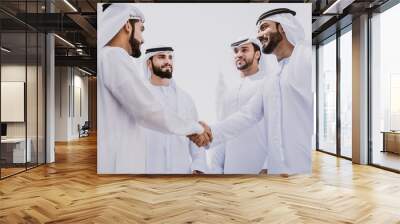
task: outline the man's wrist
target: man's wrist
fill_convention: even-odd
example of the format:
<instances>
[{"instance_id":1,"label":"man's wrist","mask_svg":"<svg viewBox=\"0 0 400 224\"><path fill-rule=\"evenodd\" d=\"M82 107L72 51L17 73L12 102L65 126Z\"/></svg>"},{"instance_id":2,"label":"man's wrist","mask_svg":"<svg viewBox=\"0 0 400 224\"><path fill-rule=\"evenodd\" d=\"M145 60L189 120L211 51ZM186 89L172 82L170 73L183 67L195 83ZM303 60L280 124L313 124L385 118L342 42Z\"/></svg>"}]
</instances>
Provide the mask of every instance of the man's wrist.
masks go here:
<instances>
[{"instance_id":1,"label":"man's wrist","mask_svg":"<svg viewBox=\"0 0 400 224\"><path fill-rule=\"evenodd\" d=\"M203 126L197 122L195 122L194 127L194 133L191 134L200 134L204 133L205 130Z\"/></svg>"}]
</instances>

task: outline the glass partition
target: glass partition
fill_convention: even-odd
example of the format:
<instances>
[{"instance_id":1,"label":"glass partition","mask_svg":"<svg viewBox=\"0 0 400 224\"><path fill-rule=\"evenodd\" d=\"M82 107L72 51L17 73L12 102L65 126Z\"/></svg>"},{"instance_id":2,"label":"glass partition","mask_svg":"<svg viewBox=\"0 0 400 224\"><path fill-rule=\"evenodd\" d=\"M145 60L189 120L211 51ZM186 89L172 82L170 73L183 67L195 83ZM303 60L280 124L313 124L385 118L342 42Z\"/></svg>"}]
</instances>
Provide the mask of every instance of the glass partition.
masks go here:
<instances>
[{"instance_id":1,"label":"glass partition","mask_svg":"<svg viewBox=\"0 0 400 224\"><path fill-rule=\"evenodd\" d=\"M26 37L26 32L17 32L13 33L2 33L1 38L2 53L1 62L1 104L0 108L1 112L2 136L1 143L1 169L2 178L26 170L26 162L30 162L31 152L26 150L30 143L29 141L27 145L26 135L27 131L26 118L26 89L27 67L26 62L27 58Z\"/></svg>"},{"instance_id":2,"label":"glass partition","mask_svg":"<svg viewBox=\"0 0 400 224\"><path fill-rule=\"evenodd\" d=\"M324 43L319 45L318 52L318 95L318 116L319 120L318 125L318 148L320 150L336 154L336 84L336 38L334 36Z\"/></svg>"},{"instance_id":3,"label":"glass partition","mask_svg":"<svg viewBox=\"0 0 400 224\"><path fill-rule=\"evenodd\" d=\"M398 53L400 49L400 45L398 41L400 37L400 33L395 28L400 20L400 4L399 4L381 13L375 14L371 19L372 46L371 51L372 66L371 79L371 97L370 99L371 109L370 113L372 124L370 125L371 129L372 150L371 159L372 164L400 171L400 64L398 58Z\"/></svg>"},{"instance_id":4,"label":"glass partition","mask_svg":"<svg viewBox=\"0 0 400 224\"><path fill-rule=\"evenodd\" d=\"M44 9L45 1L0 1L0 7L6 11L0 11L0 44L1 48L0 67L1 94L0 103L1 138L0 151L0 178L4 178L11 175L21 172L45 162L45 70L44 68L46 55L45 48L45 35L26 23L22 22L28 13L43 13Z\"/></svg>"},{"instance_id":5,"label":"glass partition","mask_svg":"<svg viewBox=\"0 0 400 224\"><path fill-rule=\"evenodd\" d=\"M340 39L340 123L340 134L341 144L340 151L341 155L348 158L352 158L352 37L351 26L341 34Z\"/></svg>"}]
</instances>

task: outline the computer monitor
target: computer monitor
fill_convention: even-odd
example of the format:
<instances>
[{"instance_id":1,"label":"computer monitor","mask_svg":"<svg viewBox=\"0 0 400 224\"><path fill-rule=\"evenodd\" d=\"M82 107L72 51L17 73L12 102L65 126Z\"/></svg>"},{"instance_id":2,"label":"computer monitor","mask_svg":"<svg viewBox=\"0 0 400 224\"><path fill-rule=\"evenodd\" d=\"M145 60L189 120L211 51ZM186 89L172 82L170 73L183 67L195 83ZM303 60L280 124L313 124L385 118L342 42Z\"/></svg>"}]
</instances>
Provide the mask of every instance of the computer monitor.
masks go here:
<instances>
[{"instance_id":1,"label":"computer monitor","mask_svg":"<svg viewBox=\"0 0 400 224\"><path fill-rule=\"evenodd\" d=\"M1 134L2 138L3 136L7 136L7 124L3 123L1 123Z\"/></svg>"}]
</instances>

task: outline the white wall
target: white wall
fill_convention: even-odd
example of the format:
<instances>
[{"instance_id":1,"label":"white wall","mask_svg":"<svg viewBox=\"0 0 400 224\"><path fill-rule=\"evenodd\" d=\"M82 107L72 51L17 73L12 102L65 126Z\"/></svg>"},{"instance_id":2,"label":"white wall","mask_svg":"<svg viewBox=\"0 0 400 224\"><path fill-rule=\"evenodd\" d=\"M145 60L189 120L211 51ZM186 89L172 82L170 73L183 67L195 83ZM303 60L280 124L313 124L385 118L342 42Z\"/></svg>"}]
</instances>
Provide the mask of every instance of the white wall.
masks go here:
<instances>
[{"instance_id":1,"label":"white wall","mask_svg":"<svg viewBox=\"0 0 400 224\"><path fill-rule=\"evenodd\" d=\"M88 78L75 68L69 67L56 67L55 100L55 120L56 125L55 130L55 141L67 141L79 138L78 128L78 124L83 125L88 119ZM82 112L80 114L78 105L81 105Z\"/></svg>"},{"instance_id":2,"label":"white wall","mask_svg":"<svg viewBox=\"0 0 400 224\"><path fill-rule=\"evenodd\" d=\"M78 124L83 125L85 121L88 121L88 76L82 77L80 71L77 75L77 70L75 70L74 81L73 86L74 84L74 94L73 99L75 100L74 105L72 116L72 121L71 119L72 124L71 135L75 138L79 137L78 129L77 128ZM80 94L80 98L78 97ZM77 92L80 91L80 93Z\"/></svg>"},{"instance_id":3,"label":"white wall","mask_svg":"<svg viewBox=\"0 0 400 224\"><path fill-rule=\"evenodd\" d=\"M21 108L23 113L26 113L26 121L20 122L7 122L7 137L12 138L23 138L27 136L31 143L30 147L32 152L32 161L36 162L36 158L40 158L39 159L39 164L44 162L45 144L44 139L45 132L44 128L45 124L44 115L44 102L45 98L44 93L45 92L43 79L44 77L41 66L34 66L22 64L3 64L1 67L1 81L18 82L24 82L26 85L26 108L25 105ZM3 112L12 109L4 107L0 108ZM8 96L2 95L2 98ZM14 111L7 111L12 113ZM38 157L36 153L39 153Z\"/></svg>"},{"instance_id":4,"label":"white wall","mask_svg":"<svg viewBox=\"0 0 400 224\"><path fill-rule=\"evenodd\" d=\"M304 28L307 42L311 45L311 4L242 3L224 3L168 4L146 3L134 3L145 14L145 30L143 34L145 41L142 51L148 47L158 44L169 44L175 49L174 62L174 78L179 86L191 95L197 107L200 119L212 123L216 120L216 95L215 91L218 77L220 73L230 74L237 71L234 67L232 50L229 45L240 37L256 34L256 20L263 13L274 8L289 8L297 12L296 17Z\"/></svg>"},{"instance_id":5,"label":"white wall","mask_svg":"<svg viewBox=\"0 0 400 224\"><path fill-rule=\"evenodd\" d=\"M69 115L68 109L69 105L68 101L69 99L68 91L70 81L69 80L68 71L68 67L56 67L55 70L55 141L68 141L68 123L67 123Z\"/></svg>"},{"instance_id":6,"label":"white wall","mask_svg":"<svg viewBox=\"0 0 400 224\"><path fill-rule=\"evenodd\" d=\"M1 65L1 81L7 82L8 81L26 82L26 75L28 76L29 84L35 86L37 82L30 76L36 76L36 67L32 66L28 66L15 64L8 65ZM28 135L34 131L36 132L36 126L37 114L32 112L36 110L37 105L36 102L36 88L27 88L27 105L29 108L27 112L27 118L29 123L28 126ZM7 137L25 137L25 127L26 122L7 122ZM7 110L7 108L1 108L1 110ZM32 104L30 103L35 102Z\"/></svg>"}]
</instances>

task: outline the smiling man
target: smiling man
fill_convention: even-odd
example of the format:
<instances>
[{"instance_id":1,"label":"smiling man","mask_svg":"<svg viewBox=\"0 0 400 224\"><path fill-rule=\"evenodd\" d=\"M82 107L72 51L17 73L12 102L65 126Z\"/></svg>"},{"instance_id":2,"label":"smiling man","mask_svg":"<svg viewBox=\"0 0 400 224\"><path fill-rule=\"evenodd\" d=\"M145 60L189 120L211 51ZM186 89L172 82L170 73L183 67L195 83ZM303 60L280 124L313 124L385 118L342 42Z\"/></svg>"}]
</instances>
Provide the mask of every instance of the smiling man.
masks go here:
<instances>
[{"instance_id":1,"label":"smiling man","mask_svg":"<svg viewBox=\"0 0 400 224\"><path fill-rule=\"evenodd\" d=\"M313 105L311 55L311 45L305 44L305 36L303 28L295 17L296 12L286 8L280 8L265 12L258 19L256 23L258 30L258 37L262 44L262 53L275 55L279 64L279 71L266 77L261 88L251 99L248 104L226 119L210 127L214 139L212 147L232 139L264 119L265 131L268 153L265 163L267 169L263 169L261 173L278 174L311 173L311 158L313 123ZM198 139L192 138L196 143Z\"/></svg>"},{"instance_id":2,"label":"smiling man","mask_svg":"<svg viewBox=\"0 0 400 224\"><path fill-rule=\"evenodd\" d=\"M183 135L200 134L204 132L204 128L195 120L184 119L164 107L153 95L141 75L141 71L134 59L140 56L140 46L144 41L142 35L144 28L144 16L142 12L131 4L113 3L105 8L100 18L98 37L99 42L98 69L98 118L98 173L102 174L119 173L145 173L146 158L145 151L145 139L142 131L142 127L148 128L170 134ZM208 140L204 134L202 139Z\"/></svg>"},{"instance_id":3,"label":"smiling man","mask_svg":"<svg viewBox=\"0 0 400 224\"><path fill-rule=\"evenodd\" d=\"M145 129L146 143L146 173L153 174L182 174L195 173L193 174L205 173L207 169L206 156L205 150L200 149L186 137L171 134L167 134L149 129ZM177 86L173 78L174 61L173 48L169 46L160 45L147 49L144 61L145 79L149 81L151 90L153 94L160 102L164 107L168 108L182 118L188 120L198 120L198 115L195 105L190 95Z\"/></svg>"},{"instance_id":4,"label":"smiling man","mask_svg":"<svg viewBox=\"0 0 400 224\"><path fill-rule=\"evenodd\" d=\"M217 97L218 101L217 110L217 114L218 120L222 121L230 115L236 112L250 100L257 92L265 76L265 71L262 71L259 65L261 57L260 43L258 39L244 37L231 44L234 62L238 73L228 75L235 76L236 80L222 75L217 86ZM235 174L257 174L262 170L267 155L265 139L265 131L262 120L258 124L243 132L238 136L207 151L210 157L212 172L216 173Z\"/></svg>"}]
</instances>

